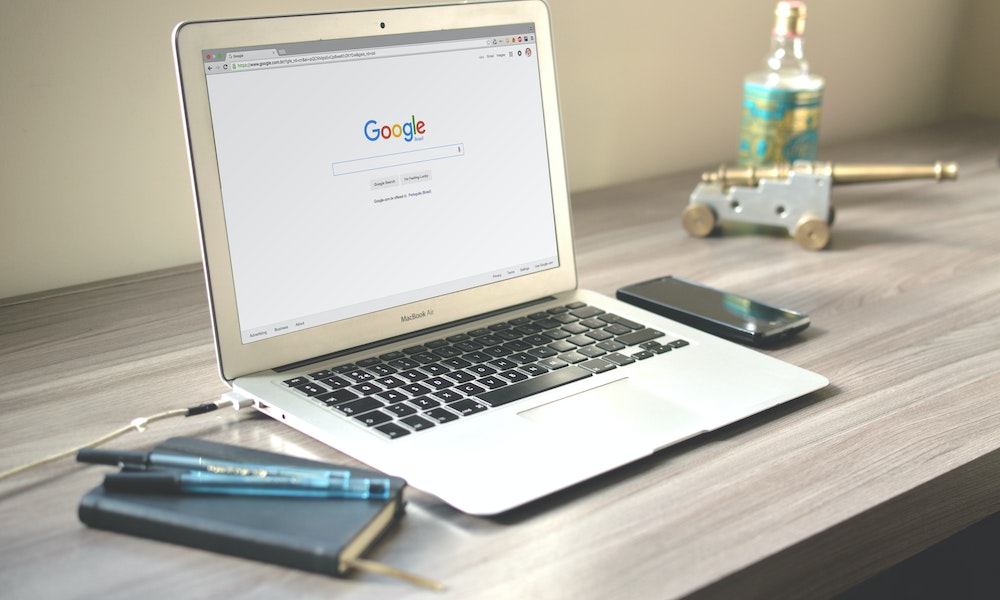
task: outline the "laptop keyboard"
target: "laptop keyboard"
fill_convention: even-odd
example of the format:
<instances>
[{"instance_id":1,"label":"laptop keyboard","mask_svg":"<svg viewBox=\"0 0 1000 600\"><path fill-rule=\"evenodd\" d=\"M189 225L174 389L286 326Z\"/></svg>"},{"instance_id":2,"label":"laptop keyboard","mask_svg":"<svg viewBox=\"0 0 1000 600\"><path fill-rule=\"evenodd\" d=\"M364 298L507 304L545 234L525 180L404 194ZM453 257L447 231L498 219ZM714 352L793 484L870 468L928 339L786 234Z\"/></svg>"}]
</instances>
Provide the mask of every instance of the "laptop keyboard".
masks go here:
<instances>
[{"instance_id":1,"label":"laptop keyboard","mask_svg":"<svg viewBox=\"0 0 1000 600\"><path fill-rule=\"evenodd\" d=\"M664 333L590 305L573 303L387 353L331 367L283 381L284 385L389 438L394 439L449 423L541 392L659 355L689 345L684 339L668 339Z\"/></svg>"}]
</instances>

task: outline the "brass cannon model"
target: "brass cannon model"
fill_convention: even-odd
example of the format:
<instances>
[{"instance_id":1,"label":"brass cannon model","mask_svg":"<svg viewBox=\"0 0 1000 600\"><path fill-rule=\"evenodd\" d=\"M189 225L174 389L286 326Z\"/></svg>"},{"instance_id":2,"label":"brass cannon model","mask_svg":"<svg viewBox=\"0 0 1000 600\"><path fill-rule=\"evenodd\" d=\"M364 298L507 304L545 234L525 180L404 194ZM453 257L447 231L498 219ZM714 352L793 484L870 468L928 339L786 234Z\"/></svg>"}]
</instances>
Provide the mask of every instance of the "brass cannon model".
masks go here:
<instances>
[{"instance_id":1,"label":"brass cannon model","mask_svg":"<svg viewBox=\"0 0 1000 600\"><path fill-rule=\"evenodd\" d=\"M786 163L763 167L720 167L716 172L706 172L692 194L683 214L683 224L689 234L698 237L709 236L723 221L784 228L804 249L817 250L825 248L829 243L834 214L830 200L831 188L835 185L917 179L953 180L957 178L958 164L937 162L931 165L875 165L798 161L790 165Z\"/></svg>"}]
</instances>

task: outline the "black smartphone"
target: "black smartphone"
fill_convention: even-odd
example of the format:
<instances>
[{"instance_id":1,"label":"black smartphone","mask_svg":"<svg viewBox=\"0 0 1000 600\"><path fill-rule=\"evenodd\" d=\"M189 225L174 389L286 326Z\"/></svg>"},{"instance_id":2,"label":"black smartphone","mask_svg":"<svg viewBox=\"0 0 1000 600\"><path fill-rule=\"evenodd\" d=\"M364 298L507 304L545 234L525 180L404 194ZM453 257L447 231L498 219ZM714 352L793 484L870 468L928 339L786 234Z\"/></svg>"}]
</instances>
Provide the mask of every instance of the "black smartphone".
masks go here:
<instances>
[{"instance_id":1,"label":"black smartphone","mask_svg":"<svg viewBox=\"0 0 1000 600\"><path fill-rule=\"evenodd\" d=\"M685 324L728 339L757 346L762 346L798 333L810 325L810 320L807 314L765 304L740 295L708 287L698 283L671 276L667 276L623 287L616 292L618 299Z\"/></svg>"}]
</instances>

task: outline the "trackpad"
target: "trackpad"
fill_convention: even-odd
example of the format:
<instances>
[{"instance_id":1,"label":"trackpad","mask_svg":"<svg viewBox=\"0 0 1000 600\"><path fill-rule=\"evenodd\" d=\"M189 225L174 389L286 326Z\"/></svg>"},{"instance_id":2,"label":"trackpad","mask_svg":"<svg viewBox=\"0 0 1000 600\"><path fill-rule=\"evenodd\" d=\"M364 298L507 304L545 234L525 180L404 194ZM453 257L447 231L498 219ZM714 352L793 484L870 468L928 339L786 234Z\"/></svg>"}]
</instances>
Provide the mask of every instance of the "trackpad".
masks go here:
<instances>
[{"instance_id":1,"label":"trackpad","mask_svg":"<svg viewBox=\"0 0 1000 600\"><path fill-rule=\"evenodd\" d=\"M698 414L670 401L665 396L654 393L632 384L626 378L521 412L519 415L531 421L573 436L579 435L596 436L601 440L613 435L620 435L624 439L657 449L705 431L706 417Z\"/></svg>"}]
</instances>

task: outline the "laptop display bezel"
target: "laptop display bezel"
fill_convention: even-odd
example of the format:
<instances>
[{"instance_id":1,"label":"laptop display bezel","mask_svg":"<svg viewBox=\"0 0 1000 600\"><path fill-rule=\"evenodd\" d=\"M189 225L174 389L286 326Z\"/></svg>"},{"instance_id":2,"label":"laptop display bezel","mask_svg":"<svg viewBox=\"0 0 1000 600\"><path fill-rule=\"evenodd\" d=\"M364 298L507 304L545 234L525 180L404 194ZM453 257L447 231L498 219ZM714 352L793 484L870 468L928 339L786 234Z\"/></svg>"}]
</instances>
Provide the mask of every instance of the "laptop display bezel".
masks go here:
<instances>
[{"instance_id":1,"label":"laptop display bezel","mask_svg":"<svg viewBox=\"0 0 1000 600\"><path fill-rule=\"evenodd\" d=\"M193 187L220 371L226 382L249 374L368 344L379 337L395 338L573 289L576 285L569 200L548 8L542 2L530 0L373 11L183 23L174 32L174 47L183 116L185 121ZM206 48L248 47L325 39L399 34L453 28L482 27L534 22L542 102L559 265L555 268L249 343L242 340L215 145L202 52ZM403 320L401 315L423 314L421 319Z\"/></svg>"}]
</instances>

